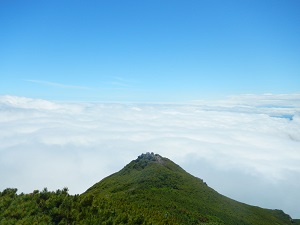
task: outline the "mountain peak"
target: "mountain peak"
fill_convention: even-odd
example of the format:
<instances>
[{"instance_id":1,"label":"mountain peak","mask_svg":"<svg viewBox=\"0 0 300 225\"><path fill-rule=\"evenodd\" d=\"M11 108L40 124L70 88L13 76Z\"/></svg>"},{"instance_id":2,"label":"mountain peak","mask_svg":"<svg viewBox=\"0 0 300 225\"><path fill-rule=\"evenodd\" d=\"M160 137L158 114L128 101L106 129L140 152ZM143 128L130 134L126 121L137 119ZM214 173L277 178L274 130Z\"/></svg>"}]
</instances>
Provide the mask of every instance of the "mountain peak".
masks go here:
<instances>
[{"instance_id":1,"label":"mountain peak","mask_svg":"<svg viewBox=\"0 0 300 225\"><path fill-rule=\"evenodd\" d=\"M200 179L188 173L178 165L169 159L156 154L148 152L139 156L128 164L121 170L105 178L88 189L82 196L88 199L92 198L96 198L98 202L109 201L114 210L118 210L122 213L126 211L131 216L139 216L143 219L138 223L133 224L175 224L179 225L184 224L216 224L220 225L229 224L244 224L248 225L253 224L259 225L280 224L292 224L289 216L280 210L270 210L244 204L231 199L220 194L208 186Z\"/></svg>"},{"instance_id":2,"label":"mountain peak","mask_svg":"<svg viewBox=\"0 0 300 225\"><path fill-rule=\"evenodd\" d=\"M162 158L159 154L154 154L152 151L151 153L147 152L147 153L144 154L144 153L139 156L138 157L135 161L137 162L142 161L150 161L155 162L162 165L164 164L163 156Z\"/></svg>"},{"instance_id":3,"label":"mountain peak","mask_svg":"<svg viewBox=\"0 0 300 225\"><path fill-rule=\"evenodd\" d=\"M182 168L167 158L161 156L161 155L153 153L154 152L148 152L142 154L137 157L137 159L133 160L123 168L124 169L120 171L127 172L129 172L133 170L137 170L140 171L150 167L154 168L155 167L160 170L163 169L163 170L167 170L175 172L184 171Z\"/></svg>"}]
</instances>

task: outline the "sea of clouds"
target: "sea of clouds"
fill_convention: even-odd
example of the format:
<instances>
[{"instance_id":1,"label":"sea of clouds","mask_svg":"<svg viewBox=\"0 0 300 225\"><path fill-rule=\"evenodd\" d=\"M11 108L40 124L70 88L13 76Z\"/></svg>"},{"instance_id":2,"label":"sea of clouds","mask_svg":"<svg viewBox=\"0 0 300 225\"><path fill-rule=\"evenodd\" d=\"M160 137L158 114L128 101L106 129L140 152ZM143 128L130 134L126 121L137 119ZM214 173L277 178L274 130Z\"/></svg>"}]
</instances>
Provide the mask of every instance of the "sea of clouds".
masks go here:
<instances>
[{"instance_id":1,"label":"sea of clouds","mask_svg":"<svg viewBox=\"0 0 300 225\"><path fill-rule=\"evenodd\" d=\"M51 191L67 186L72 194L84 192L89 187L103 178L121 169L128 163L142 153L149 152L157 153L172 160L193 175L202 178L210 187L227 196L246 203L263 207L282 209L294 218L300 218L299 204L300 194L300 95L247 95L233 96L221 101L197 101L184 104L86 103L58 102L12 96L0 96L0 190L10 187L17 187L20 192L29 192L46 187Z\"/></svg>"}]
</instances>

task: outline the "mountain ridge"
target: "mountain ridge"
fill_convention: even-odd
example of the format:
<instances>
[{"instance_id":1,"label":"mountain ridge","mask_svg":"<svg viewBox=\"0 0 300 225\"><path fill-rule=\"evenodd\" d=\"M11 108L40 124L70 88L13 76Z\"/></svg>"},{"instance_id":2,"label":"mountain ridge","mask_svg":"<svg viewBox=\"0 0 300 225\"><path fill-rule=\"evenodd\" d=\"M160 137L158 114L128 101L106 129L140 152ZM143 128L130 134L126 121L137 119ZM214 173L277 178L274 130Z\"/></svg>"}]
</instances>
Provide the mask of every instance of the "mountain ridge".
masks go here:
<instances>
[{"instance_id":1,"label":"mountain ridge","mask_svg":"<svg viewBox=\"0 0 300 225\"><path fill-rule=\"evenodd\" d=\"M136 160L132 161L119 171L104 179L87 190L84 194L90 194L110 196L111 199L117 196L124 198L130 198L133 204L147 206L139 201L140 198L145 198L151 200L155 207L160 208L164 203L158 199L150 196L158 195L160 199L166 199L169 203L177 208L172 215L180 221L181 219L175 215L185 210L197 216L200 220L195 219L196 222L210 221L214 222L218 221L219 224L228 224L229 221L237 224L289 224L291 218L286 214L280 210L274 210L264 209L256 206L252 206L238 202L220 194L211 188L199 178L195 177L188 173L172 161L157 154L151 153L141 154ZM185 224L188 220L185 218L180 223ZM266 223L267 220L273 221L270 223ZM131 197L136 195L136 199ZM195 199L199 199L198 203ZM188 217L185 214L183 217Z\"/></svg>"},{"instance_id":2,"label":"mountain ridge","mask_svg":"<svg viewBox=\"0 0 300 225\"><path fill-rule=\"evenodd\" d=\"M234 200L220 194L210 187L201 179L190 174L169 159L153 153L147 153L139 156L126 165L119 171L114 173L95 184L80 195L69 195L67 188L50 193L46 188L41 191L36 190L29 194L16 194L17 189L6 189L0 193L0 224L101 224L105 225L124 224L157 225L187 225L191 224L220 225L230 224L253 225L293 225L300 224L300 220L293 220L281 210L271 210L245 204Z\"/></svg>"}]
</instances>

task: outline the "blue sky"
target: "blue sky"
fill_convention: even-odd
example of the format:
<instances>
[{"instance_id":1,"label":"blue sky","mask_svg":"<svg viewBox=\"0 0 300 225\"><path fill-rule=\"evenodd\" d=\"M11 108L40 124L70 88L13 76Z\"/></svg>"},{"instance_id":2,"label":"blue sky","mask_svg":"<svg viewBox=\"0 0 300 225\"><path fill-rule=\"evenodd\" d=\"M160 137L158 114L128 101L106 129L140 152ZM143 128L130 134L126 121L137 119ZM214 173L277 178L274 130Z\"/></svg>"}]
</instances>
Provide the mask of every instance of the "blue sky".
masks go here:
<instances>
[{"instance_id":1,"label":"blue sky","mask_svg":"<svg viewBox=\"0 0 300 225\"><path fill-rule=\"evenodd\" d=\"M296 0L248 1L224 1L212 0L190 1L58 1L0 1L0 95L13 95L54 100L89 101L100 101L177 102L215 98L230 95L250 93L256 94L269 93L300 93L300 2Z\"/></svg>"}]
</instances>

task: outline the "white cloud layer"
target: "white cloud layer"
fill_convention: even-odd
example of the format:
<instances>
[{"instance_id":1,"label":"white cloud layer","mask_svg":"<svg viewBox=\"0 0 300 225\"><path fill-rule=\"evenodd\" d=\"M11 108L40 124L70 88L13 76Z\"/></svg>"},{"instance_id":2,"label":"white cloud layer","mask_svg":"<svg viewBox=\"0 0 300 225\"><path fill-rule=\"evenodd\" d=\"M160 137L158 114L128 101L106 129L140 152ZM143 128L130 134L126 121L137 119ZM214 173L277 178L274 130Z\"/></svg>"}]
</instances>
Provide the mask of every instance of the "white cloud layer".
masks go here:
<instances>
[{"instance_id":1,"label":"white cloud layer","mask_svg":"<svg viewBox=\"0 0 300 225\"><path fill-rule=\"evenodd\" d=\"M264 207L282 209L293 217L300 217L299 207L300 191L300 95L250 95L234 96L226 100L217 102L195 102L188 104L115 104L93 103L63 103L12 96L0 96L0 103L0 175L0 189L16 187L22 192L28 192L46 187L53 190L67 186L71 193L80 193L106 176L119 170L137 156L147 151L157 153L169 158L194 175L203 179L213 188L223 194L243 202Z\"/></svg>"}]
</instances>

